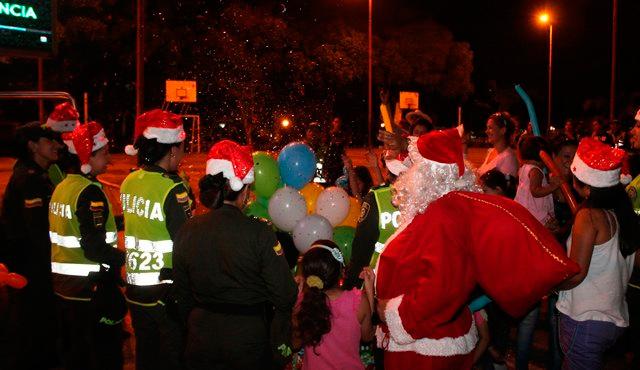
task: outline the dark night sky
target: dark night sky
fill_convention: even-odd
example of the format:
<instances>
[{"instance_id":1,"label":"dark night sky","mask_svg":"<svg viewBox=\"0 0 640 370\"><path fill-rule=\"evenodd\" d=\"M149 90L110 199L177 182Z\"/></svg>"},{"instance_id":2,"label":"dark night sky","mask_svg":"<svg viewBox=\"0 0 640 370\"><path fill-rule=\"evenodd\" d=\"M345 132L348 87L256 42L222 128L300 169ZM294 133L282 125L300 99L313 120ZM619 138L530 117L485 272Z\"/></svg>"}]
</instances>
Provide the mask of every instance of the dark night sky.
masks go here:
<instances>
[{"instance_id":1,"label":"dark night sky","mask_svg":"<svg viewBox=\"0 0 640 370\"><path fill-rule=\"evenodd\" d=\"M457 40L469 42L474 53L474 81L478 89L483 89L489 80L496 80L500 88L519 82L530 92L541 94L539 114L544 112L547 84L548 29L537 24L534 15L541 9L548 8L554 13L554 93L554 116L558 119L580 112L582 103L587 98L603 98L608 102L609 89L612 10L612 0L570 0L551 2L527 0L451 1L407 0L374 0L374 33L383 33L394 25L431 18L448 27L454 34ZM640 0L619 0L618 71L617 94L627 101L631 92L640 90L640 50L638 40L637 18L640 14ZM313 0L305 2L306 17L312 12L331 17L343 17L361 25L366 31L367 0L341 0L335 1Z\"/></svg>"}]
</instances>

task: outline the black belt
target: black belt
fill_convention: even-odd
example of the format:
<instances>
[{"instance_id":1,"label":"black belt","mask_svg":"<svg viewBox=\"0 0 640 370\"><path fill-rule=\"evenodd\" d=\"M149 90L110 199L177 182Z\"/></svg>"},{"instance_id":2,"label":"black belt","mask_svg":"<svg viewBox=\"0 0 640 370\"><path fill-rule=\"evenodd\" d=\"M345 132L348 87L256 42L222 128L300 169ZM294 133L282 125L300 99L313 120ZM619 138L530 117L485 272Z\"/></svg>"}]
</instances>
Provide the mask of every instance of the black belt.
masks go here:
<instances>
[{"instance_id":1,"label":"black belt","mask_svg":"<svg viewBox=\"0 0 640 370\"><path fill-rule=\"evenodd\" d=\"M248 305L243 304L223 303L199 303L195 306L197 307L213 313L236 315L247 316L256 316L263 315L266 311L266 305L267 304L264 302Z\"/></svg>"}]
</instances>

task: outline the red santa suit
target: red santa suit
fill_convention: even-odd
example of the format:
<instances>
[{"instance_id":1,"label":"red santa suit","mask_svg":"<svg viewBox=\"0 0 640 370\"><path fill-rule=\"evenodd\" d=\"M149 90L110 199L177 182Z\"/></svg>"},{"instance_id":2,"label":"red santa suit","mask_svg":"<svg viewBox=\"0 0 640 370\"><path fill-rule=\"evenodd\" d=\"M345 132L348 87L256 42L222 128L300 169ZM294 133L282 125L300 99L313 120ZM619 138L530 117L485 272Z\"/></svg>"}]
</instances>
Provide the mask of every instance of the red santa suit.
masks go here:
<instances>
[{"instance_id":1,"label":"red santa suit","mask_svg":"<svg viewBox=\"0 0 640 370\"><path fill-rule=\"evenodd\" d=\"M396 181L396 200L402 213L403 224L388 241L378 261L376 291L379 300L389 300L383 315L385 323L376 332L379 347L385 349L385 369L471 369L473 353L478 337L468 304L472 290L478 285L509 314L516 316L526 313L529 308L556 285L578 271L578 266L570 260L552 235L523 207L507 198L477 193L472 172L464 170L461 141L456 129L425 134L410 146L410 155L414 165Z\"/></svg>"}]
</instances>

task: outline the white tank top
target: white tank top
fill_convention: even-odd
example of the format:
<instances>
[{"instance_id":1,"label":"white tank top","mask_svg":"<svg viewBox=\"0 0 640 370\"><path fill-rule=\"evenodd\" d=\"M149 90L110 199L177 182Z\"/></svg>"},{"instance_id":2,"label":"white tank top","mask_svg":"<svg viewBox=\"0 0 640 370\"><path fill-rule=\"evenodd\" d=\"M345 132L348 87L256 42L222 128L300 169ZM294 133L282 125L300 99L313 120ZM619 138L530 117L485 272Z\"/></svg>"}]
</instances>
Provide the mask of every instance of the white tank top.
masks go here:
<instances>
[{"instance_id":1,"label":"white tank top","mask_svg":"<svg viewBox=\"0 0 640 370\"><path fill-rule=\"evenodd\" d=\"M590 320L610 322L619 327L626 327L630 324L627 303L625 297L627 287L633 268L635 253L625 258L621 254L619 247L619 226L614 214L605 211L609 226L612 231L612 219L616 226L616 232L606 243L595 245L587 275L579 285L570 290L561 291L556 306L559 311L577 321L585 321ZM570 254L572 237L567 240L567 247Z\"/></svg>"}]
</instances>

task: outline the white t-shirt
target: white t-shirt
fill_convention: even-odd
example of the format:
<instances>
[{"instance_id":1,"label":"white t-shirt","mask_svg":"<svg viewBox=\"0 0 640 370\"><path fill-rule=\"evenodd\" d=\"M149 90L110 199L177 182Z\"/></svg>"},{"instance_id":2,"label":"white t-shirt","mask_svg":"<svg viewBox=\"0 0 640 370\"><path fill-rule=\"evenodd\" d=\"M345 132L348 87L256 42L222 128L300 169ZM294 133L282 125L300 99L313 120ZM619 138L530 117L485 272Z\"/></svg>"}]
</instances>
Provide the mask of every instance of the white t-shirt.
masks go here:
<instances>
[{"instance_id":1,"label":"white t-shirt","mask_svg":"<svg viewBox=\"0 0 640 370\"><path fill-rule=\"evenodd\" d=\"M514 200L525 207L534 217L544 225L552 218L555 217L554 211L553 196L552 194L537 198L533 196L531 192L529 175L532 170L540 171L543 176L541 186L547 186L548 184L543 172L539 167L531 164L523 164L519 171L519 181L518 186Z\"/></svg>"},{"instance_id":2,"label":"white t-shirt","mask_svg":"<svg viewBox=\"0 0 640 370\"><path fill-rule=\"evenodd\" d=\"M496 148L492 148L488 151L484 162L477 172L478 177L482 176L485 173L495 168L504 174L516 178L518 173L518 161L515 153L513 149L509 148L506 149L496 155ZM492 156L493 158L489 160Z\"/></svg>"}]
</instances>

